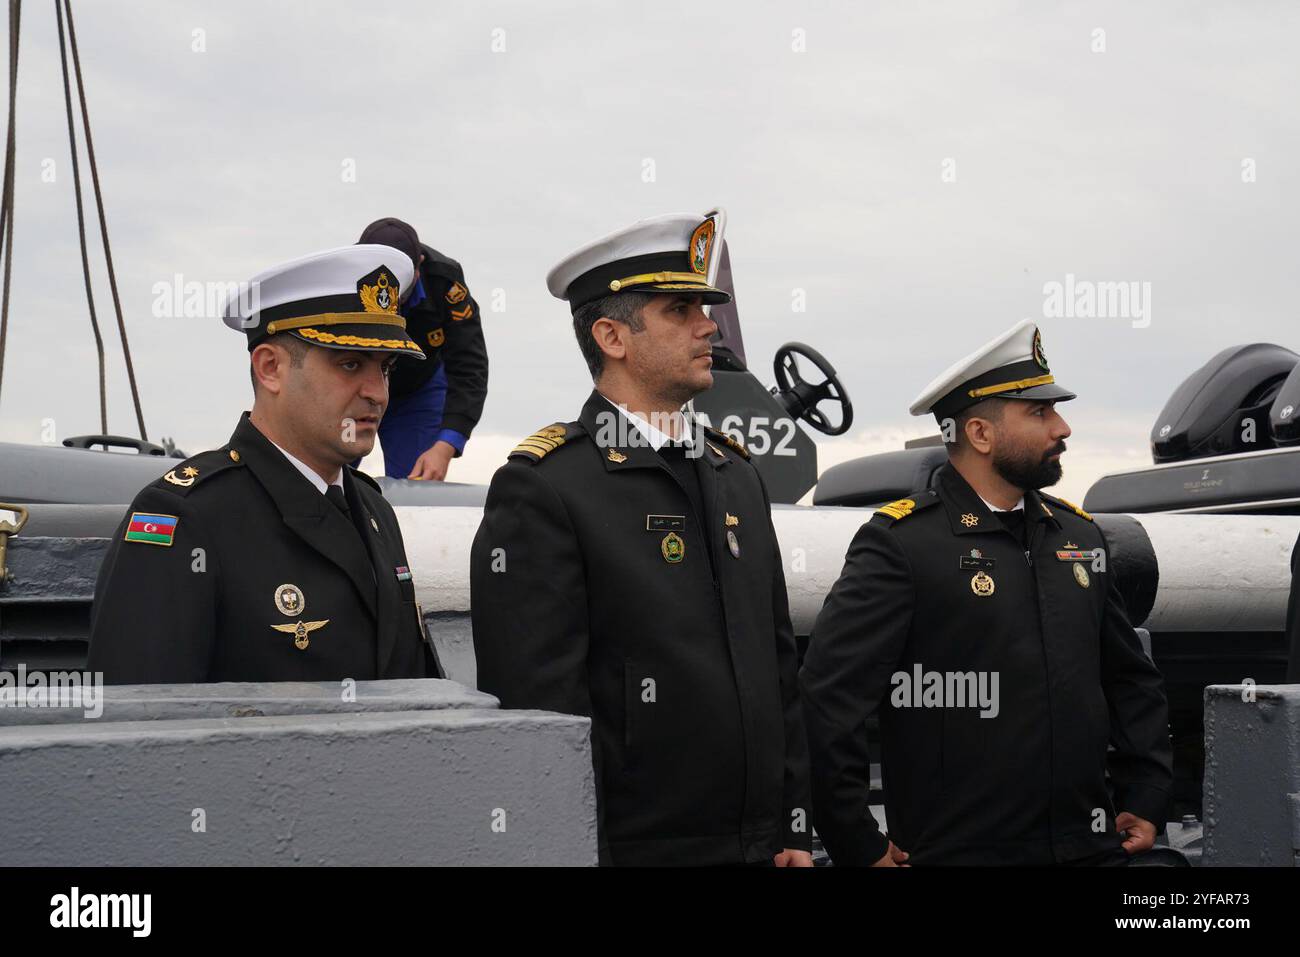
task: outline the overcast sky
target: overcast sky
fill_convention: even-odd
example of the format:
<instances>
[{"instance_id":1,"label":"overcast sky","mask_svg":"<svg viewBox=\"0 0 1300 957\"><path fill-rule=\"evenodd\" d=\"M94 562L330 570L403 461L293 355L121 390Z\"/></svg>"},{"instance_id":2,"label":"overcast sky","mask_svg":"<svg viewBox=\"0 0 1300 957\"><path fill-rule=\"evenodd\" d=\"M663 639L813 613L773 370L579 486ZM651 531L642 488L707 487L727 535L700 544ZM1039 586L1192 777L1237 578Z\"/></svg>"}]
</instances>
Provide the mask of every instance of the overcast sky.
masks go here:
<instances>
[{"instance_id":1,"label":"overcast sky","mask_svg":"<svg viewBox=\"0 0 1300 957\"><path fill-rule=\"evenodd\" d=\"M492 382L482 423L450 478L484 482L518 438L554 420L573 418L590 387L563 304L546 293L545 272L572 248L643 216L724 206L750 366L770 384L772 352L789 339L812 343L838 366L858 416L849 436L820 441L821 467L934 430L932 421L909 417L906 407L938 371L1025 316L1039 319L1054 374L1081 397L1063 409L1075 430L1060 493L1078 500L1098 473L1149 461L1146 436L1175 385L1222 347L1258 340L1300 348L1296 326L1300 119L1300 8L1288 3L672 3L165 2L73 4L121 297L151 438L170 436L191 453L223 443L250 400L245 339L214 319L154 316L156 282L232 282L303 253L353 242L367 221L390 214L409 220L429 244L464 263L468 284L483 308ZM38 441L49 418L59 437L98 430L96 363L81 274L53 7L26 4L22 31L13 285L0 412L0 440ZM1150 283L1146 317L1045 317L1044 284L1078 281ZM104 271L96 265L96 301L108 344L110 432L136 431Z\"/></svg>"}]
</instances>

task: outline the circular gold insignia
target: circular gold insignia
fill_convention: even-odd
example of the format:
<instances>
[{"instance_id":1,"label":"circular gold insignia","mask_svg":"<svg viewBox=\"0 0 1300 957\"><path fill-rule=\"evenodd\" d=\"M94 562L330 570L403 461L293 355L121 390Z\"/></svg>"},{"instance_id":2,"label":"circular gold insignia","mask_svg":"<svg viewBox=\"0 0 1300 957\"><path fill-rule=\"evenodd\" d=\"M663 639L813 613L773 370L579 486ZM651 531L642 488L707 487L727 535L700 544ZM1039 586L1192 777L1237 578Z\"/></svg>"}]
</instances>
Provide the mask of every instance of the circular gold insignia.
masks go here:
<instances>
[{"instance_id":1,"label":"circular gold insignia","mask_svg":"<svg viewBox=\"0 0 1300 957\"><path fill-rule=\"evenodd\" d=\"M961 516L961 521L964 526L968 527L973 527L978 524L979 520L978 516L970 513L966 513Z\"/></svg>"},{"instance_id":2,"label":"circular gold insignia","mask_svg":"<svg viewBox=\"0 0 1300 957\"><path fill-rule=\"evenodd\" d=\"M1045 372L1050 371L1046 357L1042 347L1041 336L1039 330L1035 329L1032 346L1033 356L1034 360Z\"/></svg>"},{"instance_id":3,"label":"circular gold insignia","mask_svg":"<svg viewBox=\"0 0 1300 957\"><path fill-rule=\"evenodd\" d=\"M1085 568L1079 563L1073 563L1074 575L1075 579L1080 586L1084 588L1088 588L1090 584L1090 578Z\"/></svg>"},{"instance_id":4,"label":"circular gold insignia","mask_svg":"<svg viewBox=\"0 0 1300 957\"><path fill-rule=\"evenodd\" d=\"M972 591L978 596L983 597L991 596L995 590L995 584L993 579L982 570L972 577L971 582Z\"/></svg>"},{"instance_id":5,"label":"circular gold insignia","mask_svg":"<svg viewBox=\"0 0 1300 957\"><path fill-rule=\"evenodd\" d=\"M302 613L305 607L305 598L301 589L293 584L282 584L275 590L274 601L277 608L284 615L290 617L297 617Z\"/></svg>"},{"instance_id":6,"label":"circular gold insignia","mask_svg":"<svg viewBox=\"0 0 1300 957\"><path fill-rule=\"evenodd\" d=\"M679 563L684 559L685 549L685 541L673 531L667 535L661 542L661 550L664 560L669 563Z\"/></svg>"}]
</instances>

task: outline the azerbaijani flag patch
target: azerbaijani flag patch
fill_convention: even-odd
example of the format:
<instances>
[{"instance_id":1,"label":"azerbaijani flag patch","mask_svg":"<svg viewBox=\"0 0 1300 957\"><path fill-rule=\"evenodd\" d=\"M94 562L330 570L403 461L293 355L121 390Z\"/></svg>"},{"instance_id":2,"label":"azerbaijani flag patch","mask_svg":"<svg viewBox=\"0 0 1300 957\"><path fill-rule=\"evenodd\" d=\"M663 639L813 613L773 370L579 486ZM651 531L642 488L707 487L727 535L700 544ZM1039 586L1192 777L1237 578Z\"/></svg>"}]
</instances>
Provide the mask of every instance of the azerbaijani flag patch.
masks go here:
<instances>
[{"instance_id":1,"label":"azerbaijani flag patch","mask_svg":"<svg viewBox=\"0 0 1300 957\"><path fill-rule=\"evenodd\" d=\"M142 542L171 547L179 518L175 516L150 513L133 512L124 539L129 542Z\"/></svg>"}]
</instances>

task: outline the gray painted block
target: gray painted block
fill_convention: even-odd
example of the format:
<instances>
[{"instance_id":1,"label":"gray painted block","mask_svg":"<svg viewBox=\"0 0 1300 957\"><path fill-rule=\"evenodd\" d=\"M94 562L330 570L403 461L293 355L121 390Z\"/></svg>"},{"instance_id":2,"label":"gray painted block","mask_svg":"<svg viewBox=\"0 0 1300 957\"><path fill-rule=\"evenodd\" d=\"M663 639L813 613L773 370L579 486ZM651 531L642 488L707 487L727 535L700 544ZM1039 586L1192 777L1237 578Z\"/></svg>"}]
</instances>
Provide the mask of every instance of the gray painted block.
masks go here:
<instances>
[{"instance_id":1,"label":"gray painted block","mask_svg":"<svg viewBox=\"0 0 1300 957\"><path fill-rule=\"evenodd\" d=\"M499 712L497 699L449 680L359 681L347 696L339 682L104 686L102 718L87 721L80 709L0 707L0 779L6 783L0 806L0 864L31 865L74 862L93 865L336 864L595 864L596 818L588 719L533 711ZM204 811L206 832L193 831L195 808Z\"/></svg>"},{"instance_id":2,"label":"gray painted block","mask_svg":"<svg viewBox=\"0 0 1300 957\"><path fill-rule=\"evenodd\" d=\"M537 712L452 707L417 711L8 726L0 729L0 779L6 783L0 806L0 865L245 865L512 864L591 865L596 862L596 814L588 719ZM196 807L206 814L206 833L192 831ZM504 832L493 831L493 821L504 821Z\"/></svg>"},{"instance_id":3,"label":"gray painted block","mask_svg":"<svg viewBox=\"0 0 1300 957\"><path fill-rule=\"evenodd\" d=\"M470 614L466 612L437 612L425 614L426 624L441 663L448 677L469 687L476 687L477 673Z\"/></svg>"},{"instance_id":4,"label":"gray painted block","mask_svg":"<svg viewBox=\"0 0 1300 957\"><path fill-rule=\"evenodd\" d=\"M1300 791L1300 685L1254 686L1254 701L1243 701L1243 686L1212 685L1205 689L1204 861L1205 865L1295 866L1297 843L1295 807L1289 796Z\"/></svg>"},{"instance_id":5,"label":"gray painted block","mask_svg":"<svg viewBox=\"0 0 1300 957\"><path fill-rule=\"evenodd\" d=\"M496 708L500 702L493 696L472 690L452 680L424 679L395 679L354 682L347 697L341 682L220 683L165 685L103 685L103 712L98 722L112 722L361 712ZM64 723L79 723L85 720L83 708L28 708L0 707L0 726Z\"/></svg>"}]
</instances>

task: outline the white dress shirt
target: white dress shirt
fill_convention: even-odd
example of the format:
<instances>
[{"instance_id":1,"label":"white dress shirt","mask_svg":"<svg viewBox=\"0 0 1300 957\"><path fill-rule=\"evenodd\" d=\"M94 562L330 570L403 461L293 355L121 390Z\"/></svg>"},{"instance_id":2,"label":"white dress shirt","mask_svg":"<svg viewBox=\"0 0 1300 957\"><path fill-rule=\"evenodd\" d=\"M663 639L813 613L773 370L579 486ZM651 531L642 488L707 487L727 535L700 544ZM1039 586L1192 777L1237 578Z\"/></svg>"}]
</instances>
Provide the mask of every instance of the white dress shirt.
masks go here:
<instances>
[{"instance_id":1,"label":"white dress shirt","mask_svg":"<svg viewBox=\"0 0 1300 957\"><path fill-rule=\"evenodd\" d=\"M681 435L676 439L660 430L638 414L631 412L622 406L618 405L602 394L603 398L622 414L627 421L638 431L653 450L657 452L668 442L678 442L689 448L692 443L691 431L687 423L685 414L681 412Z\"/></svg>"},{"instance_id":2,"label":"white dress shirt","mask_svg":"<svg viewBox=\"0 0 1300 957\"><path fill-rule=\"evenodd\" d=\"M1004 511L1013 511L1022 510L1024 506L1024 497L1023 494L1021 498L1011 509L1003 509L986 500L979 496L990 512L996 513Z\"/></svg>"},{"instance_id":3,"label":"white dress shirt","mask_svg":"<svg viewBox=\"0 0 1300 957\"><path fill-rule=\"evenodd\" d=\"M316 487L321 494L325 494L328 484L310 467L276 443L271 442L285 457L297 469ZM343 488L342 469L341 466L334 479L329 484Z\"/></svg>"}]
</instances>

